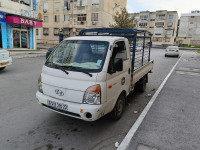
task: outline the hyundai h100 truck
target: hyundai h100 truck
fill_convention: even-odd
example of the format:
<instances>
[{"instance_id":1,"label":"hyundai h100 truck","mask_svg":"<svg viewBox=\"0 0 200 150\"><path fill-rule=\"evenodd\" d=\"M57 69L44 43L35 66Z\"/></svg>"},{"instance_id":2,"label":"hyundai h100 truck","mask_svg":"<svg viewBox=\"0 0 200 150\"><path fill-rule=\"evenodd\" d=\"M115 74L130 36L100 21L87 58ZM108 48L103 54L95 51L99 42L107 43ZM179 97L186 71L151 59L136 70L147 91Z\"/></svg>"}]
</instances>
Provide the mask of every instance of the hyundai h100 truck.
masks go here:
<instances>
[{"instance_id":1,"label":"hyundai h100 truck","mask_svg":"<svg viewBox=\"0 0 200 150\"><path fill-rule=\"evenodd\" d=\"M42 69L41 75L38 80L38 89L36 96L39 103L43 106L48 108L53 111L69 116L87 121L94 121L109 113L112 119L118 120L122 116L125 106L127 96L135 89L140 91L144 91L148 80L148 74L153 68L153 60L150 60L151 36L150 32L127 29L105 28L98 28L96 29L87 29L80 31L79 36L75 37L70 37L64 40L57 46L55 48L48 57ZM143 41L143 49L137 52L135 51L136 43Z\"/></svg>"}]
</instances>

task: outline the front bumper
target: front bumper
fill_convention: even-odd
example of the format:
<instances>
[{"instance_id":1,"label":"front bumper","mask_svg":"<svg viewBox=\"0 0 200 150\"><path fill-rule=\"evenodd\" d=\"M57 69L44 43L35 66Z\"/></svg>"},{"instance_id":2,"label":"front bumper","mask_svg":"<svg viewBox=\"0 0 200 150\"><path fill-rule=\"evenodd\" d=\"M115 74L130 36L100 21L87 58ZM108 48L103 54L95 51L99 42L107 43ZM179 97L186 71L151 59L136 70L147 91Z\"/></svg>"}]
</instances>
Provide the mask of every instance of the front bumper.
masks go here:
<instances>
[{"instance_id":1,"label":"front bumper","mask_svg":"<svg viewBox=\"0 0 200 150\"><path fill-rule=\"evenodd\" d=\"M8 59L2 60L0 62L0 68L2 68L8 66L12 64L12 58L10 56ZM9 63L4 65L3 64L3 63Z\"/></svg>"},{"instance_id":2,"label":"front bumper","mask_svg":"<svg viewBox=\"0 0 200 150\"><path fill-rule=\"evenodd\" d=\"M81 119L87 121L94 121L98 119L104 115L105 114L105 110L106 104L97 105L93 105L83 104L75 103L58 99L51 97L48 96L43 94L38 91L37 90L36 96L39 104L46 107L51 110L61 114L76 118ZM68 111L66 111L59 109L53 107L48 105L47 100L49 100L55 102L64 104L68 106ZM91 114L91 116L89 115L87 114ZM87 117L90 116L89 118Z\"/></svg>"}]
</instances>

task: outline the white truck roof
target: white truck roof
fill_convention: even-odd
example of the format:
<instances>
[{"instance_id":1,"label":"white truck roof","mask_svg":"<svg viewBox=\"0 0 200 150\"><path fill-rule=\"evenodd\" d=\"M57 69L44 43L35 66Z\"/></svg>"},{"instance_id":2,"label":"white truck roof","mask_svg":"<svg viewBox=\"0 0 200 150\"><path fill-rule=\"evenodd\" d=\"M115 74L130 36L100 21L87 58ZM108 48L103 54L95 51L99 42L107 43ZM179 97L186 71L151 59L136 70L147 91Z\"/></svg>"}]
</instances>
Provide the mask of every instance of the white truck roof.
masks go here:
<instances>
[{"instance_id":1,"label":"white truck roof","mask_svg":"<svg viewBox=\"0 0 200 150\"><path fill-rule=\"evenodd\" d=\"M117 40L123 40L127 38L122 37L108 36L78 36L74 37L70 37L63 40L85 40L100 41L107 41L111 43Z\"/></svg>"}]
</instances>

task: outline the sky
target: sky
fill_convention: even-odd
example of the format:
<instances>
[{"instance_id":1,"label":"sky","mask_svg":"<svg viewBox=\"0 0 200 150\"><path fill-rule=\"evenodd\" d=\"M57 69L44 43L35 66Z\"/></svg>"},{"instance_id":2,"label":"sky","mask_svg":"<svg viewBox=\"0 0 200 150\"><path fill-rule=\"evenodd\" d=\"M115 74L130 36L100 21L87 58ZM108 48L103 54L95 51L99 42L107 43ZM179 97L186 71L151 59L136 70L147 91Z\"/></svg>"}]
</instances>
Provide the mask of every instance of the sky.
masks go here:
<instances>
[{"instance_id":1,"label":"sky","mask_svg":"<svg viewBox=\"0 0 200 150\"><path fill-rule=\"evenodd\" d=\"M200 10L200 1L198 0L127 0L127 9L129 13L131 13L143 11L153 11L160 10L177 11L179 15L180 18L181 13L190 13L192 9L193 10Z\"/></svg>"}]
</instances>

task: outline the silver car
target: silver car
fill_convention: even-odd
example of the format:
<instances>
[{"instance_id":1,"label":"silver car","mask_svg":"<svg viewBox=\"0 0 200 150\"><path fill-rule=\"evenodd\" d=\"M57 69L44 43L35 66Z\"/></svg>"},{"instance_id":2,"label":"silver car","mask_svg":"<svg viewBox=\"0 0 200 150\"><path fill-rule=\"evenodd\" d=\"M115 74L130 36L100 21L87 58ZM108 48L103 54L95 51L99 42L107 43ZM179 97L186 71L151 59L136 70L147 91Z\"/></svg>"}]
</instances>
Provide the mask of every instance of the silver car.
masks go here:
<instances>
[{"instance_id":1,"label":"silver car","mask_svg":"<svg viewBox=\"0 0 200 150\"><path fill-rule=\"evenodd\" d=\"M178 57L180 52L179 51L179 50L178 46L168 46L165 51L165 56L177 56Z\"/></svg>"}]
</instances>

